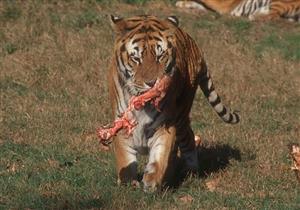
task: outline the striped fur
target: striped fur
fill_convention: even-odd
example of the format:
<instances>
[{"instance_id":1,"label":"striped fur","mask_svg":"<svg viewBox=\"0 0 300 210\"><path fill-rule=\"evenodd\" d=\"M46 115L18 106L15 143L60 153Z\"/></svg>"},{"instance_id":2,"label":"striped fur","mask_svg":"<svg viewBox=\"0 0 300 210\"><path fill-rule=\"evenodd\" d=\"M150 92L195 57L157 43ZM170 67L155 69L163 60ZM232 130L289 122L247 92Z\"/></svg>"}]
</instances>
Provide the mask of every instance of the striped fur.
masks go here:
<instances>
[{"instance_id":1,"label":"striped fur","mask_svg":"<svg viewBox=\"0 0 300 210\"><path fill-rule=\"evenodd\" d=\"M113 142L117 165L118 183L132 181L136 183L137 175L137 154L149 153L149 160L145 168L143 179L144 189L149 190L155 189L171 179L174 172L174 160L181 158L185 164L184 170L197 170L198 164L193 131L190 126L189 114L198 85L216 112L225 122L233 124L239 122L239 116L223 105L220 98L215 89L201 52L192 38L178 27L178 21L176 17L169 17L163 20L153 16L140 16L124 19L112 16L112 24L116 33L116 37L112 63L109 74L109 87L113 113L116 118L125 111L132 96L141 94L153 86L156 81L166 74L170 75L172 80L169 90L159 105L160 111L156 110L153 105L148 104L141 110L132 112L132 116L138 123L131 137L119 132ZM179 151L181 157L176 157Z\"/></svg>"},{"instance_id":2,"label":"striped fur","mask_svg":"<svg viewBox=\"0 0 300 210\"><path fill-rule=\"evenodd\" d=\"M251 20L259 19L266 20L281 18L285 18L292 21L296 21L300 22L300 0L195 0L193 1L177 1L176 6L183 8L203 10L209 9L214 11L220 14L229 14L235 16L243 16L247 17Z\"/></svg>"}]
</instances>

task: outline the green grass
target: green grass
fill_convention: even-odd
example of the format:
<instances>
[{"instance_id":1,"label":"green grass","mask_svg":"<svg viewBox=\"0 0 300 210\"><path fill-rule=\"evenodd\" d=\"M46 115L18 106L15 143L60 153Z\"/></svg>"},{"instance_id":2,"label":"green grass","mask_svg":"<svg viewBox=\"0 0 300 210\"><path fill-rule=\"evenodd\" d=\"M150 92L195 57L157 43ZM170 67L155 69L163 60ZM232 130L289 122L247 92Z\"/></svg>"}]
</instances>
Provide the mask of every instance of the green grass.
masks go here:
<instances>
[{"instance_id":1,"label":"green grass","mask_svg":"<svg viewBox=\"0 0 300 210\"><path fill-rule=\"evenodd\" d=\"M11 54L12 54L17 51L18 47L17 49L17 46L12 43L6 43L3 47L3 49L4 53Z\"/></svg>"},{"instance_id":2,"label":"green grass","mask_svg":"<svg viewBox=\"0 0 300 210\"><path fill-rule=\"evenodd\" d=\"M1 90L6 92L11 91L16 93L21 96L26 94L28 89L26 86L15 81L13 81L13 78L9 77L7 77L0 81L0 88Z\"/></svg>"},{"instance_id":3,"label":"green grass","mask_svg":"<svg viewBox=\"0 0 300 210\"><path fill-rule=\"evenodd\" d=\"M248 31L249 31L252 25L253 24L249 21L245 19L231 19L227 21L226 20L225 24L229 29L234 31L236 34L240 35L244 34Z\"/></svg>"},{"instance_id":4,"label":"green grass","mask_svg":"<svg viewBox=\"0 0 300 210\"><path fill-rule=\"evenodd\" d=\"M3 11L2 12L0 16L1 20L6 21L12 21L16 20L21 17L22 13L21 15L21 10L20 8L15 6L13 2L5 1L5 6Z\"/></svg>"},{"instance_id":5,"label":"green grass","mask_svg":"<svg viewBox=\"0 0 300 210\"><path fill-rule=\"evenodd\" d=\"M278 51L287 59L290 60L300 60L300 36L297 32L297 34L288 34L288 33L281 37L277 35L275 33L267 36L257 43L256 50L259 55L261 55L263 51L267 50L266 49Z\"/></svg>"},{"instance_id":6,"label":"green grass","mask_svg":"<svg viewBox=\"0 0 300 210\"><path fill-rule=\"evenodd\" d=\"M143 4L148 1L146 0L126 0L123 2L131 4Z\"/></svg>"},{"instance_id":7,"label":"green grass","mask_svg":"<svg viewBox=\"0 0 300 210\"><path fill-rule=\"evenodd\" d=\"M96 24L96 25L100 23L100 19L99 15L96 11L92 10L87 10L80 13L81 14L77 14L73 17L70 17L70 20L68 20L70 26L78 30L87 27L91 27L91 26Z\"/></svg>"},{"instance_id":8,"label":"green grass","mask_svg":"<svg viewBox=\"0 0 300 210\"><path fill-rule=\"evenodd\" d=\"M300 192L295 177L290 169L291 161L289 156L288 145L293 142L299 142L300 114L299 71L300 67L299 26L290 22L258 23L236 18L217 16L212 13L192 15L176 9L173 1L131 1L129 5L118 1L93 0L85 1L31 1L0 1L0 164L0 209L180 209L300 209ZM195 133L201 136L203 143L199 151L200 167L199 176L187 178L178 188L152 194L147 194L130 186L117 186L113 153L100 151L97 137L95 132L98 127L111 122L110 107L106 77L113 45L113 32L109 25L108 14L116 14L124 17L136 14L153 14L163 17L176 14L179 18L180 24L197 42L203 51L217 90L226 104L240 111L242 122L235 126L225 125L217 116L208 104L201 91L197 92L191 115L192 127ZM141 173L147 158L142 157L139 167ZM208 183L215 183L215 189L208 188ZM184 201L185 196L191 196L192 201Z\"/></svg>"}]
</instances>

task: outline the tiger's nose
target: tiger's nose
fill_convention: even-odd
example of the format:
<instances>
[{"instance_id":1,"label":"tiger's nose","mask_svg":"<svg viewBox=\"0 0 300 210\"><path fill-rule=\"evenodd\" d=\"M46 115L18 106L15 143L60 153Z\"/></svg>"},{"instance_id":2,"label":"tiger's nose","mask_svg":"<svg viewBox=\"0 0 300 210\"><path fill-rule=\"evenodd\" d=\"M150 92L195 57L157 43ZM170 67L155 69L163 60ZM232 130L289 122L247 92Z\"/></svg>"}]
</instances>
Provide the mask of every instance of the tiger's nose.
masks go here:
<instances>
[{"instance_id":1,"label":"tiger's nose","mask_svg":"<svg viewBox=\"0 0 300 210\"><path fill-rule=\"evenodd\" d=\"M155 85L156 81L156 79L152 80L145 82L146 85L152 87Z\"/></svg>"}]
</instances>

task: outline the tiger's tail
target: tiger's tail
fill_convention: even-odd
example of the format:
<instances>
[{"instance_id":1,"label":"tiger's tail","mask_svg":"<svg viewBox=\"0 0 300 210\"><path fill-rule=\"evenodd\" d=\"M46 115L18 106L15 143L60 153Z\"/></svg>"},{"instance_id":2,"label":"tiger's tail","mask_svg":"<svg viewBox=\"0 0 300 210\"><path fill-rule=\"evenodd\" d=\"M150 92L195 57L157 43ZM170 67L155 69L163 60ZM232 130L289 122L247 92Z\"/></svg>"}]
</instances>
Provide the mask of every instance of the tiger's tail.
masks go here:
<instances>
[{"instance_id":1,"label":"tiger's tail","mask_svg":"<svg viewBox=\"0 0 300 210\"><path fill-rule=\"evenodd\" d=\"M199 84L201 89L208 100L210 104L214 109L216 111L220 118L222 118L224 122L232 124L236 124L240 121L240 117L239 116L236 112L229 109L223 105L220 97L217 93L215 89L210 75L208 71L206 65L204 66L205 71L200 75L199 80Z\"/></svg>"}]
</instances>

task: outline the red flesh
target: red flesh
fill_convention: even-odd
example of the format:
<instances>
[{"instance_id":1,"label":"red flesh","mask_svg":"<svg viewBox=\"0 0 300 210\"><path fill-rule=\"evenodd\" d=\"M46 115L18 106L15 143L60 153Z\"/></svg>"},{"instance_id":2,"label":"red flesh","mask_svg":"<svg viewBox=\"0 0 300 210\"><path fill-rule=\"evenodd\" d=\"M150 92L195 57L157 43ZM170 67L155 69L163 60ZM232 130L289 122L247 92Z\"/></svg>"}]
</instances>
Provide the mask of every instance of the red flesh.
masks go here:
<instances>
[{"instance_id":1,"label":"red flesh","mask_svg":"<svg viewBox=\"0 0 300 210\"><path fill-rule=\"evenodd\" d=\"M171 80L170 76L163 76L161 80L157 81L153 87L146 92L141 95L137 96L133 96L130 100L128 109L125 112L122 116L123 117L118 118L114 121L113 126L109 128L99 128L97 131L98 136L101 142L105 144L109 144L111 142L107 141L113 136L116 135L118 131L122 129L126 129L128 136L132 133L134 128L137 124L133 120L129 119L128 114L129 112L133 111L133 109L139 110L143 107L144 107L147 102L152 101L153 105L159 110L158 107L160 102L166 94L167 88L169 87Z\"/></svg>"}]
</instances>

